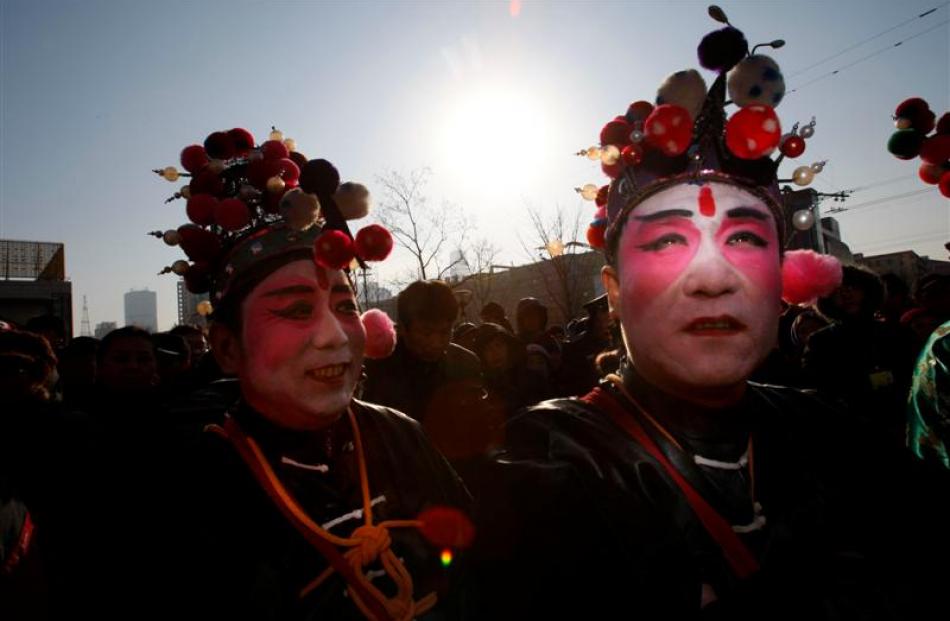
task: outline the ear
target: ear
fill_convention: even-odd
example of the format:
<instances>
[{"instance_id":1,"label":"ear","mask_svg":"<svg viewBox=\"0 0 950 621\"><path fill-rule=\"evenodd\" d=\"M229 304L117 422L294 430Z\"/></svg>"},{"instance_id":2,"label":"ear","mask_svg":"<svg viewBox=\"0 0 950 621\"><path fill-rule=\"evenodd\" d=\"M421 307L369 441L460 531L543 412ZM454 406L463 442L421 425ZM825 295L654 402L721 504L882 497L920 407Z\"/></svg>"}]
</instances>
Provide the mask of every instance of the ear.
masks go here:
<instances>
[{"instance_id":1,"label":"ear","mask_svg":"<svg viewBox=\"0 0 950 621\"><path fill-rule=\"evenodd\" d=\"M601 274L602 282L605 288L608 299L609 310L611 317L615 318L619 317L620 305L620 287L617 273L614 267L606 264L602 269Z\"/></svg>"},{"instance_id":2,"label":"ear","mask_svg":"<svg viewBox=\"0 0 950 621\"><path fill-rule=\"evenodd\" d=\"M229 375L237 375L243 363L243 352L241 348L240 338L228 327L223 324L214 322L210 325L209 338L212 353L223 372Z\"/></svg>"}]
</instances>

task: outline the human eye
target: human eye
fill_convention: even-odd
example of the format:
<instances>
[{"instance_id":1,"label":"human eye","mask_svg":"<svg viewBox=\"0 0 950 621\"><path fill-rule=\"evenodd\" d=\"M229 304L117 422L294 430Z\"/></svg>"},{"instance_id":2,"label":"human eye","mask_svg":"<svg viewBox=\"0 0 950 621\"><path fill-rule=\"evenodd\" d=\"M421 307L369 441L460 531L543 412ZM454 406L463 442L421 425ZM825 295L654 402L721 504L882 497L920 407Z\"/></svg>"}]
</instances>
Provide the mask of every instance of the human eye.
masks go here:
<instances>
[{"instance_id":1,"label":"human eye","mask_svg":"<svg viewBox=\"0 0 950 621\"><path fill-rule=\"evenodd\" d=\"M350 298L346 298L338 302L335 307L336 312L347 315L356 315L359 313L359 309L354 299Z\"/></svg>"},{"instance_id":2,"label":"human eye","mask_svg":"<svg viewBox=\"0 0 950 621\"><path fill-rule=\"evenodd\" d=\"M283 308L272 310L272 313L282 318L294 320L303 320L308 319L312 316L314 308L312 303L302 300L298 300Z\"/></svg>"},{"instance_id":3,"label":"human eye","mask_svg":"<svg viewBox=\"0 0 950 621\"><path fill-rule=\"evenodd\" d=\"M659 251L671 246L682 244L683 245L687 245L687 240L683 235L674 233L668 233L652 241L639 246L640 250L653 251Z\"/></svg>"},{"instance_id":4,"label":"human eye","mask_svg":"<svg viewBox=\"0 0 950 621\"><path fill-rule=\"evenodd\" d=\"M749 231L740 231L728 237L726 244L732 246L739 246L750 245L756 247L767 247L768 243L765 239L758 235Z\"/></svg>"}]
</instances>

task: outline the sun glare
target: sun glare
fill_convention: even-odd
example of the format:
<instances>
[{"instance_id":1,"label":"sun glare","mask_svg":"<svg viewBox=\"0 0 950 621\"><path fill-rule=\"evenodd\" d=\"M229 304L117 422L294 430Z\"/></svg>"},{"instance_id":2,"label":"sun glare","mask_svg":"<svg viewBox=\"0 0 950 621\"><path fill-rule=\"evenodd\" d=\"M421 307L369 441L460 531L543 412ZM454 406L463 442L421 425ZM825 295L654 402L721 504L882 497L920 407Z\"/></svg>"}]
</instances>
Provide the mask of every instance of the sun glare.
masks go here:
<instances>
[{"instance_id":1,"label":"sun glare","mask_svg":"<svg viewBox=\"0 0 950 621\"><path fill-rule=\"evenodd\" d=\"M547 156L550 128L546 127L544 111L540 103L530 92L512 87L482 86L468 89L451 105L439 140L442 144L443 156L441 160L458 180L466 185L478 185L492 194L524 192L535 179L538 169L537 160Z\"/></svg>"}]
</instances>

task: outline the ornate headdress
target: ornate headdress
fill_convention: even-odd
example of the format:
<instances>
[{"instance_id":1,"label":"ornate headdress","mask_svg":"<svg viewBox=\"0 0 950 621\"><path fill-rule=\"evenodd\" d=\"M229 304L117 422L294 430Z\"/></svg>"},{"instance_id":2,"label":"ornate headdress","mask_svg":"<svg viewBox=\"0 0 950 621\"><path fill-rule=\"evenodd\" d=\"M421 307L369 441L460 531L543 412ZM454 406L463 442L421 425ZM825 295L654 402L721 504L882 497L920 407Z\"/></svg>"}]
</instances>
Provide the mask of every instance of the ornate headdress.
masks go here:
<instances>
[{"instance_id":1,"label":"ornate headdress","mask_svg":"<svg viewBox=\"0 0 950 621\"><path fill-rule=\"evenodd\" d=\"M938 120L926 101L920 98L914 97L901 102L895 110L894 118L897 129L889 139L887 148L897 159L910 160L919 156L922 162L918 170L919 179L928 184L936 185L943 196L950 198L950 112L945 112Z\"/></svg>"},{"instance_id":2,"label":"ornate headdress","mask_svg":"<svg viewBox=\"0 0 950 621\"><path fill-rule=\"evenodd\" d=\"M369 191L358 183L341 183L338 171L327 159L309 160L297 151L296 143L273 128L267 141L257 146L251 132L238 128L211 133L202 144L189 145L181 151L180 162L186 173L172 166L154 171L172 183L189 176L191 180L168 200L185 199L189 223L172 230L151 232L171 246L180 246L190 261L178 260L161 272L182 275L189 290L194 293L210 292L214 305L232 295L242 296L258 281L279 266L297 258L309 258L325 268L349 270L354 263L385 260L393 246L389 231L378 225L368 225L353 237L346 222L367 216L369 208Z\"/></svg>"},{"instance_id":3,"label":"ornate headdress","mask_svg":"<svg viewBox=\"0 0 950 621\"><path fill-rule=\"evenodd\" d=\"M691 182L718 181L742 187L761 198L775 215L780 237L784 239L785 223L783 196L778 187L777 168L783 157L798 158L805 150L805 139L813 136L815 120L784 135L774 109L785 95L784 79L777 63L768 56L754 53L758 47L782 48L784 41L776 40L751 48L742 32L730 25L722 9L710 5L709 16L727 26L706 35L697 47L700 65L718 74L709 90L701 74L693 68L671 74L659 88L654 104L637 100L621 115L608 122L600 132L600 144L576 153L601 162L603 172L612 179L608 186L589 184L576 189L584 199L595 201L598 209L586 235L591 246L610 252L629 212L650 195L674 185ZM825 161L797 168L789 181L805 187L822 168ZM730 104L740 107L727 121L725 107ZM769 157L777 148L781 154L776 160Z\"/></svg>"}]
</instances>

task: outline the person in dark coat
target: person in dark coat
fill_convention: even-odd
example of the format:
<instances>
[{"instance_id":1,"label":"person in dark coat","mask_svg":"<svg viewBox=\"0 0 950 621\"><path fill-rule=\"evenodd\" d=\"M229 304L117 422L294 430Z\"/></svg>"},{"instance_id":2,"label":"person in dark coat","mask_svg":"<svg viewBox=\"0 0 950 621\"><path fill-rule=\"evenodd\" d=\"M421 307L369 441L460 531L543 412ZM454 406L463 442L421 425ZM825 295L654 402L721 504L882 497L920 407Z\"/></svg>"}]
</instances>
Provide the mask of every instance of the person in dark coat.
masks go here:
<instances>
[{"instance_id":1,"label":"person in dark coat","mask_svg":"<svg viewBox=\"0 0 950 621\"><path fill-rule=\"evenodd\" d=\"M606 293L584 304L587 315L586 328L580 336L563 344L563 356L558 385L558 394L565 396L584 395L597 385L601 376L597 367L597 356L612 347L611 338L611 322Z\"/></svg>"},{"instance_id":2,"label":"person in dark coat","mask_svg":"<svg viewBox=\"0 0 950 621\"><path fill-rule=\"evenodd\" d=\"M735 157L733 150L749 145L724 142L726 75L723 71L707 95L688 143L670 142L680 156L649 149L642 160L622 162L607 195L604 282L611 310L622 325L625 361L621 370L583 397L545 401L508 424L505 448L495 457L479 507L476 607L494 619L667 619L914 619L941 606L948 572L925 561L947 554L945 514L929 506L946 483L908 477L909 456L893 454L860 420L824 405L810 393L747 381L775 345L781 305L781 265L786 217L773 161ZM603 130L623 121L621 136L651 105L639 102Z\"/></svg>"}]
</instances>

